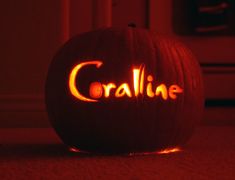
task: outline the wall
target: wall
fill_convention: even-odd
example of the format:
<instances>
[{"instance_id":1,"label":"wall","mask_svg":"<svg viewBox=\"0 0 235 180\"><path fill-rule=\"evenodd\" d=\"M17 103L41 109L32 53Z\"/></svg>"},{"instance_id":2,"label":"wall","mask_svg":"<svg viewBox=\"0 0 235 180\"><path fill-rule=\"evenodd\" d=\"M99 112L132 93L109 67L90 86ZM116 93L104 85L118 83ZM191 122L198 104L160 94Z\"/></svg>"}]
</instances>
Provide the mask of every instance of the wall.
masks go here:
<instances>
[{"instance_id":1,"label":"wall","mask_svg":"<svg viewBox=\"0 0 235 180\"><path fill-rule=\"evenodd\" d=\"M22 0L18 1L10 0L1 2L0 11L1 24L0 45L1 49L0 84L0 125L3 126L20 125L24 118L28 118L28 120L33 121L31 118L35 111L42 111L43 87L47 69L48 63L61 42L61 13L61 7L59 3L56 3L56 0L48 1L36 1ZM25 113L25 111L29 111L29 113ZM32 122L36 124L39 122ZM40 113L35 113L39 115Z\"/></svg>"},{"instance_id":2,"label":"wall","mask_svg":"<svg viewBox=\"0 0 235 180\"><path fill-rule=\"evenodd\" d=\"M233 36L181 36L174 33L172 25L173 23L172 21L174 14L172 14L173 10L173 0L158 1L154 0L150 0L149 25L150 29L152 29L161 33L170 35L175 37L184 42L191 49L198 59L201 65L203 71L203 75L205 87L205 97L207 100L207 107L205 111L204 120L204 124L235 124L235 116L233 112L235 111L235 69L235 37Z\"/></svg>"},{"instance_id":3,"label":"wall","mask_svg":"<svg viewBox=\"0 0 235 180\"><path fill-rule=\"evenodd\" d=\"M0 52L1 63L0 70L0 127L46 127L50 125L45 111L44 98L44 86L48 67L55 53L58 49L69 37L82 32L91 30L91 0L84 0L80 1L74 0L51 0L47 1L35 0L10 0L1 2L0 11L0 20L1 24L0 37L1 41L0 44L1 51Z\"/></svg>"},{"instance_id":4,"label":"wall","mask_svg":"<svg viewBox=\"0 0 235 180\"><path fill-rule=\"evenodd\" d=\"M92 0L54 0L46 1L36 0L32 1L28 0L10 0L1 2L0 10L1 28L0 38L1 40L0 45L1 49L0 54L1 61L0 72L0 127L42 127L49 126L44 104L44 85L49 64L53 56L62 43L75 34L91 30L92 28L92 7ZM204 67L206 87L206 97L213 99L235 99L234 72L234 68L225 64L235 64L235 38L227 37L220 37L216 38L208 37L201 38L195 37L178 37L191 47L201 63L208 64L223 63L225 67ZM157 0L113 0L112 18L114 26L127 26L128 23L133 22L139 27L149 27L160 32L176 36L172 31L171 23L172 13L171 15L172 0L167 0L163 1ZM212 120L217 118L217 123L224 119L229 119L229 123L233 123L235 118L233 114L234 107L226 108L220 113L211 109L207 110L206 118ZM211 116L214 112L218 115Z\"/></svg>"},{"instance_id":5,"label":"wall","mask_svg":"<svg viewBox=\"0 0 235 180\"><path fill-rule=\"evenodd\" d=\"M130 23L135 23L137 27L146 28L147 26L147 21L148 23L147 16L148 18L147 11L148 1L144 0L127 0L129 1L121 0L113 0L112 18L113 22L113 26L124 27L125 27Z\"/></svg>"}]
</instances>

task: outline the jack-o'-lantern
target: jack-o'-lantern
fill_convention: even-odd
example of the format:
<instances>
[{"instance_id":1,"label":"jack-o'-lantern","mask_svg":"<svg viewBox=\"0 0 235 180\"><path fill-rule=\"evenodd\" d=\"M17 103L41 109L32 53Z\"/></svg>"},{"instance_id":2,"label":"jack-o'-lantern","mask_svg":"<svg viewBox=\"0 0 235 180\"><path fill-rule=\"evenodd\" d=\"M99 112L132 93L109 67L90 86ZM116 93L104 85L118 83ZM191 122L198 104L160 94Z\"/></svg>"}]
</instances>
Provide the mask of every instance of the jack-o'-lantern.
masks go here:
<instances>
[{"instance_id":1,"label":"jack-o'-lantern","mask_svg":"<svg viewBox=\"0 0 235 180\"><path fill-rule=\"evenodd\" d=\"M51 123L64 143L71 147L79 148L84 151L92 152L113 153L121 153L154 151L166 148L177 147L182 145L188 140L201 117L203 106L203 87L200 69L198 64L195 58L190 51L181 43L174 39L165 37L143 29L127 27L129 28L107 28L85 33L77 36L68 41L59 51L55 56L49 68L46 84L46 101L47 109Z\"/></svg>"}]
</instances>

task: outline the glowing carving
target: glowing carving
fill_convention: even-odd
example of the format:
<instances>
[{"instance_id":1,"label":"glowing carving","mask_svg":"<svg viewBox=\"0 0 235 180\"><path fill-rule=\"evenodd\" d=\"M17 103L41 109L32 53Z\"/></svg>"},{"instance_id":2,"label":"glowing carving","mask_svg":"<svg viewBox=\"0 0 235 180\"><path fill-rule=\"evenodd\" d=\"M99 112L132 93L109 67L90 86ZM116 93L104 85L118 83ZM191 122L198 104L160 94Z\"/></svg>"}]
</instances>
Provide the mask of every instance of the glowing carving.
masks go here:
<instances>
[{"instance_id":1,"label":"glowing carving","mask_svg":"<svg viewBox=\"0 0 235 180\"><path fill-rule=\"evenodd\" d=\"M139 94L139 83L140 69L133 69L133 77L134 83L133 81L134 85L134 88L135 96L138 96Z\"/></svg>"},{"instance_id":2,"label":"glowing carving","mask_svg":"<svg viewBox=\"0 0 235 180\"><path fill-rule=\"evenodd\" d=\"M143 94L144 88L144 71L145 71L143 66L142 65L138 68L134 68L133 71L133 77L134 89L134 93L137 98L138 95L140 94L138 93Z\"/></svg>"},{"instance_id":3,"label":"glowing carving","mask_svg":"<svg viewBox=\"0 0 235 180\"><path fill-rule=\"evenodd\" d=\"M144 78L145 72L145 68L143 67L141 72L140 81L140 94L143 94L144 92Z\"/></svg>"},{"instance_id":4,"label":"glowing carving","mask_svg":"<svg viewBox=\"0 0 235 180\"><path fill-rule=\"evenodd\" d=\"M161 85L157 86L155 94L157 95L155 96L159 96L161 94L163 99L166 100L167 100L168 96L167 92L167 88L165 84L159 84Z\"/></svg>"},{"instance_id":5,"label":"glowing carving","mask_svg":"<svg viewBox=\"0 0 235 180\"><path fill-rule=\"evenodd\" d=\"M183 91L184 90L177 85L171 85L169 89L169 97L173 99L176 99L177 98L176 93L182 93Z\"/></svg>"},{"instance_id":6,"label":"glowing carving","mask_svg":"<svg viewBox=\"0 0 235 180\"><path fill-rule=\"evenodd\" d=\"M148 81L146 91L147 91L147 95L150 97L154 97L155 95L152 89L152 83L151 82L153 81L153 77L150 75L148 75L147 79Z\"/></svg>"},{"instance_id":7,"label":"glowing carving","mask_svg":"<svg viewBox=\"0 0 235 180\"><path fill-rule=\"evenodd\" d=\"M90 84L89 93L92 98L96 98L97 99L101 97L103 93L102 84L98 82L93 82Z\"/></svg>"},{"instance_id":8,"label":"glowing carving","mask_svg":"<svg viewBox=\"0 0 235 180\"><path fill-rule=\"evenodd\" d=\"M89 90L90 97L86 97L79 92L79 88L76 84L76 79L78 76L80 70L86 66L94 65L98 68L103 64L102 61L96 61L89 61L80 63L73 68L69 76L69 89L72 95L78 99L82 101L91 102L97 102L99 98L103 97L108 98L112 95L117 98L126 97L132 98L133 97L144 96L146 90L146 94L149 98L160 97L164 100L166 100L169 98L173 100L177 98L177 94L183 93L183 89L179 86L175 84L171 85L169 88L163 83L153 88L153 76L148 74L147 79L146 89L145 87L145 68L143 64L138 68L133 68L132 72L133 74L133 86L125 82L118 86L112 82L105 84L98 82L91 82Z\"/></svg>"},{"instance_id":9,"label":"glowing carving","mask_svg":"<svg viewBox=\"0 0 235 180\"><path fill-rule=\"evenodd\" d=\"M120 85L117 89L115 93L115 97L122 97L126 95L130 97L132 97L132 95L128 84L126 83L124 83Z\"/></svg>"},{"instance_id":10,"label":"glowing carving","mask_svg":"<svg viewBox=\"0 0 235 180\"><path fill-rule=\"evenodd\" d=\"M69 76L69 87L71 94L77 98L78 99L83 101L92 102L97 102L97 100L88 98L82 95L78 90L76 86L76 78L78 75L79 70L85 66L90 65L96 65L97 69L98 68L102 65L102 62L100 61L87 61L89 62L84 62L77 65L73 68Z\"/></svg>"},{"instance_id":11,"label":"glowing carving","mask_svg":"<svg viewBox=\"0 0 235 180\"><path fill-rule=\"evenodd\" d=\"M116 88L116 85L113 83L110 83L106 85L104 84L103 83L103 87L105 91L105 95L104 95L107 99L110 95L111 88L112 89Z\"/></svg>"}]
</instances>

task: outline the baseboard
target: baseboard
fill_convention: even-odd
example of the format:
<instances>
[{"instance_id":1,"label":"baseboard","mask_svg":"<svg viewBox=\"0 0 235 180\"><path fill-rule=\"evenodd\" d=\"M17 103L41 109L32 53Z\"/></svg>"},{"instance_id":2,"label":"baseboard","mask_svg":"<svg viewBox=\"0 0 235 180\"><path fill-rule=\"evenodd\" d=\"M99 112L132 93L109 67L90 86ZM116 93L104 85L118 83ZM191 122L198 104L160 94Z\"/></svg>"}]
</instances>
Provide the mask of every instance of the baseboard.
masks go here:
<instances>
[{"instance_id":1,"label":"baseboard","mask_svg":"<svg viewBox=\"0 0 235 180\"><path fill-rule=\"evenodd\" d=\"M50 127L50 123L49 123L45 107L44 98L45 97L41 94L0 94L0 128L13 127Z\"/></svg>"},{"instance_id":2,"label":"baseboard","mask_svg":"<svg viewBox=\"0 0 235 180\"><path fill-rule=\"evenodd\" d=\"M0 112L4 112L23 111L31 112L32 111L45 111L44 98L45 97L41 94L0 94Z\"/></svg>"}]
</instances>

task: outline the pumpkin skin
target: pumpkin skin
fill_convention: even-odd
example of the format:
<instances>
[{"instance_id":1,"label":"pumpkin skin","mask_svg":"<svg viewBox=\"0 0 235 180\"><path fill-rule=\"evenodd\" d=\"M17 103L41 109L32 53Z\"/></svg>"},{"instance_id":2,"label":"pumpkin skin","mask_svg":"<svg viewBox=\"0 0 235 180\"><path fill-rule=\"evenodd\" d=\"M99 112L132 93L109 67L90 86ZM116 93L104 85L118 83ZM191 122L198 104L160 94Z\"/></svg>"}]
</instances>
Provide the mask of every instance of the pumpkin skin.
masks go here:
<instances>
[{"instance_id":1,"label":"pumpkin skin","mask_svg":"<svg viewBox=\"0 0 235 180\"><path fill-rule=\"evenodd\" d=\"M181 43L174 39L166 37L144 29L134 28L107 28L85 33L77 36L68 41L58 52L55 56L50 66L47 77L45 91L45 97L47 110L51 124L64 143L71 147L75 147L84 151L100 153L114 153L147 152L184 145L190 137L195 127L201 118L204 101L203 96L203 85L199 66L195 58L190 51ZM96 102L88 102L82 101L74 97L71 93L68 84L71 69L79 63L93 60L102 60L103 64L99 69L94 66L90 66L81 70L76 82L83 93L89 97L89 85L95 81L108 83L114 81L118 84L125 82L133 82L131 69L144 63L145 67L146 73L153 75L154 81L153 85L163 83L168 85L172 84L176 84L183 88L183 93L177 95L177 99L174 100L170 99L164 100L159 97L150 98L145 95L140 95L137 97L129 97L115 98L113 95L108 98L103 98Z\"/></svg>"}]
</instances>

